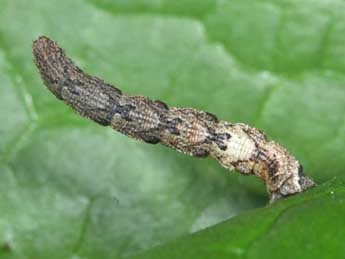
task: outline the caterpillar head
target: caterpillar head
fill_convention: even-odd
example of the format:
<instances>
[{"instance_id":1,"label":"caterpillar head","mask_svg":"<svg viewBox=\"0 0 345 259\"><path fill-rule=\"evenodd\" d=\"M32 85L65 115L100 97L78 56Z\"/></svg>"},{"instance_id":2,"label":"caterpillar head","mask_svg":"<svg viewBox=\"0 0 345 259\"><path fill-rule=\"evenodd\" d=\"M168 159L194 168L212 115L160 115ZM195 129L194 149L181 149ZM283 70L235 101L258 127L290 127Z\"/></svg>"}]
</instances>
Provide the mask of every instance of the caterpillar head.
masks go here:
<instances>
[{"instance_id":1,"label":"caterpillar head","mask_svg":"<svg viewBox=\"0 0 345 259\"><path fill-rule=\"evenodd\" d=\"M299 163L300 162L296 161L298 165L291 168L289 169L291 170L289 175L281 184L278 188L273 191L269 191L270 203L272 203L282 198L302 192L314 186L316 186L315 185L314 181L310 178L304 175L303 168Z\"/></svg>"}]
</instances>

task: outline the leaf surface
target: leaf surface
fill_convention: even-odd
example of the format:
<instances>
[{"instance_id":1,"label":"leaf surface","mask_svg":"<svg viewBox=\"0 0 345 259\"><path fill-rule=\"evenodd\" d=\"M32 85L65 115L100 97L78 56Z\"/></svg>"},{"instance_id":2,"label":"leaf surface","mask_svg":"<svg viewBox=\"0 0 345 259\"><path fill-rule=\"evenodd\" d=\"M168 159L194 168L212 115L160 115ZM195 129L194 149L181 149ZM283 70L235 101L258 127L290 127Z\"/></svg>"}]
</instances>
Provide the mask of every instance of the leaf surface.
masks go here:
<instances>
[{"instance_id":1,"label":"leaf surface","mask_svg":"<svg viewBox=\"0 0 345 259\"><path fill-rule=\"evenodd\" d=\"M268 255L270 247L280 247L272 240L281 233L288 239L285 247L290 247L294 229L308 233L307 210L312 212L328 223L325 213L315 205L328 205L333 214L342 213L342 186L345 164L345 87L345 44L345 5L341 0L325 1L235 1L103 0L50 1L0 0L0 256L18 258L64 258L76 256L84 258L110 258L131 255L229 219L229 230L238 233L230 243L238 253L250 256ZM59 101L45 88L33 63L31 44L39 35L46 35L57 41L84 71L102 78L130 94L149 96L175 106L196 108L214 113L222 120L247 123L263 130L273 139L283 144L301 161L307 174L321 184L336 176L335 187L326 184L318 193L326 193L333 188L338 195L334 202L328 195L312 196L304 206L301 201L305 198L293 197L299 205L290 209L288 202L260 210L267 202L264 186L256 179L228 172L214 161L187 157L161 146L153 146L135 141L80 117ZM285 205L288 209L277 219L288 222L288 213L292 214L291 229L281 228L282 224L262 225L256 233L258 221L274 221ZM208 231L200 232L203 241L196 241L196 247L204 246L210 252L206 241L215 238ZM251 247L235 245L245 238L247 229L251 229ZM319 228L314 236L324 235L334 242L331 237L333 225L328 233L326 227ZM231 233L216 226L218 235L228 237ZM228 255L221 244L218 258ZM267 232L268 239L260 240L260 230ZM257 215L255 221L246 220L247 215ZM313 238L309 249L320 244ZM338 218L333 222L339 224L342 219Z\"/></svg>"}]
</instances>

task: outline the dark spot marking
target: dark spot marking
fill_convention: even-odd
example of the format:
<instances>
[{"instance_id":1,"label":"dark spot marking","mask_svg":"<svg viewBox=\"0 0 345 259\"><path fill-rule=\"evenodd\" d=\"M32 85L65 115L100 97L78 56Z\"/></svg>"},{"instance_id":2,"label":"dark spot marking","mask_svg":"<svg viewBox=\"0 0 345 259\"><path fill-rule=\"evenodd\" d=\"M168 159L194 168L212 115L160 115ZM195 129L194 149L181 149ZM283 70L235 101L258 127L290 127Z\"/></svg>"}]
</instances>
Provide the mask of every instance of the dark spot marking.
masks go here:
<instances>
[{"instance_id":1,"label":"dark spot marking","mask_svg":"<svg viewBox=\"0 0 345 259\"><path fill-rule=\"evenodd\" d=\"M267 137L265 133L261 130L260 129L256 129L262 136L264 139L265 140L267 141Z\"/></svg>"},{"instance_id":2,"label":"dark spot marking","mask_svg":"<svg viewBox=\"0 0 345 259\"><path fill-rule=\"evenodd\" d=\"M177 128L178 124L182 123L182 120L179 118L174 118L174 119L168 122L168 130L169 130L171 134L178 135L180 135L180 133L178 129Z\"/></svg>"},{"instance_id":3,"label":"dark spot marking","mask_svg":"<svg viewBox=\"0 0 345 259\"><path fill-rule=\"evenodd\" d=\"M105 83L104 84L106 90L105 94L106 94L111 98L112 98L114 93L119 96L122 95L122 91L119 89L109 84Z\"/></svg>"},{"instance_id":4,"label":"dark spot marking","mask_svg":"<svg viewBox=\"0 0 345 259\"><path fill-rule=\"evenodd\" d=\"M170 109L169 108L167 104L159 100L155 100L154 103L160 108L166 110Z\"/></svg>"},{"instance_id":5,"label":"dark spot marking","mask_svg":"<svg viewBox=\"0 0 345 259\"><path fill-rule=\"evenodd\" d=\"M60 87L61 87L65 86L69 88L72 88L75 83L70 79L72 78L66 77L64 79L60 81Z\"/></svg>"},{"instance_id":6,"label":"dark spot marking","mask_svg":"<svg viewBox=\"0 0 345 259\"><path fill-rule=\"evenodd\" d=\"M215 117L217 116L209 112L205 112L205 113L210 121L212 121L218 123L219 121L217 117Z\"/></svg>"},{"instance_id":7,"label":"dark spot marking","mask_svg":"<svg viewBox=\"0 0 345 259\"><path fill-rule=\"evenodd\" d=\"M69 70L70 66L66 64L64 66L63 64L63 69L64 73L68 75L70 73Z\"/></svg>"},{"instance_id":8,"label":"dark spot marking","mask_svg":"<svg viewBox=\"0 0 345 259\"><path fill-rule=\"evenodd\" d=\"M209 155L209 151L204 149L198 149L192 152L193 157L194 156L200 158L204 158L208 156Z\"/></svg>"},{"instance_id":9,"label":"dark spot marking","mask_svg":"<svg viewBox=\"0 0 345 259\"><path fill-rule=\"evenodd\" d=\"M178 123L182 123L183 122L181 118L175 118L174 120Z\"/></svg>"},{"instance_id":10,"label":"dark spot marking","mask_svg":"<svg viewBox=\"0 0 345 259\"><path fill-rule=\"evenodd\" d=\"M62 90L61 82L56 79L48 77L42 77L43 80L48 89L60 100L64 100L63 99L61 95L61 88Z\"/></svg>"},{"instance_id":11,"label":"dark spot marking","mask_svg":"<svg viewBox=\"0 0 345 259\"><path fill-rule=\"evenodd\" d=\"M277 173L278 167L278 163L276 161L272 161L268 166L268 174L271 178L272 177Z\"/></svg>"},{"instance_id":12,"label":"dark spot marking","mask_svg":"<svg viewBox=\"0 0 345 259\"><path fill-rule=\"evenodd\" d=\"M122 91L119 89L115 87L112 87L113 91L117 93L115 94L122 95Z\"/></svg>"},{"instance_id":13,"label":"dark spot marking","mask_svg":"<svg viewBox=\"0 0 345 259\"><path fill-rule=\"evenodd\" d=\"M97 117L96 118L92 118L94 121L103 126L109 126L110 124L110 120L106 119L108 118L103 118Z\"/></svg>"},{"instance_id":14,"label":"dark spot marking","mask_svg":"<svg viewBox=\"0 0 345 259\"><path fill-rule=\"evenodd\" d=\"M175 118L171 119L166 117L166 114L162 114L160 117L160 125L164 128L168 130L171 134L176 135L180 135L180 133L178 129L177 128L178 124L182 123L182 120L179 118Z\"/></svg>"},{"instance_id":15,"label":"dark spot marking","mask_svg":"<svg viewBox=\"0 0 345 259\"><path fill-rule=\"evenodd\" d=\"M298 170L299 180L299 184L302 185L303 185L304 177L304 170L302 165L299 165Z\"/></svg>"},{"instance_id":16,"label":"dark spot marking","mask_svg":"<svg viewBox=\"0 0 345 259\"><path fill-rule=\"evenodd\" d=\"M257 157L257 159L266 163L267 163L268 159L268 158L265 152L267 151L267 150L260 148L262 149L257 149L256 159Z\"/></svg>"},{"instance_id":17,"label":"dark spot marking","mask_svg":"<svg viewBox=\"0 0 345 259\"><path fill-rule=\"evenodd\" d=\"M228 146L223 143L217 142L218 147L223 151L226 151L227 147Z\"/></svg>"},{"instance_id":18,"label":"dark spot marking","mask_svg":"<svg viewBox=\"0 0 345 259\"><path fill-rule=\"evenodd\" d=\"M82 81L77 79L75 82L75 85L82 86L83 86L86 84Z\"/></svg>"},{"instance_id":19,"label":"dark spot marking","mask_svg":"<svg viewBox=\"0 0 345 259\"><path fill-rule=\"evenodd\" d=\"M240 161L235 161L231 162L231 165L236 168L242 161L243 160L238 160Z\"/></svg>"},{"instance_id":20,"label":"dark spot marking","mask_svg":"<svg viewBox=\"0 0 345 259\"><path fill-rule=\"evenodd\" d=\"M78 73L84 73L84 71L80 68L76 66L75 68Z\"/></svg>"},{"instance_id":21,"label":"dark spot marking","mask_svg":"<svg viewBox=\"0 0 345 259\"><path fill-rule=\"evenodd\" d=\"M160 138L159 138L155 136L145 135L144 134L140 136L141 139L147 143L152 144L158 144L160 142Z\"/></svg>"},{"instance_id":22,"label":"dark spot marking","mask_svg":"<svg viewBox=\"0 0 345 259\"><path fill-rule=\"evenodd\" d=\"M167 128L171 134L178 136L180 135L180 131L174 126L170 126Z\"/></svg>"},{"instance_id":23,"label":"dark spot marking","mask_svg":"<svg viewBox=\"0 0 345 259\"><path fill-rule=\"evenodd\" d=\"M130 117L130 112L135 109L135 106L134 106L130 104L125 104L127 105L114 105L112 109L112 113L114 114L118 114L120 115L122 119L129 121L133 121L132 120Z\"/></svg>"},{"instance_id":24,"label":"dark spot marking","mask_svg":"<svg viewBox=\"0 0 345 259\"><path fill-rule=\"evenodd\" d=\"M213 142L216 143L219 148L224 151L227 149L227 144L226 146L225 141L230 139L231 137L231 135L227 133L216 133L214 129L210 128L208 128L208 132L209 134L207 138L208 143L209 142Z\"/></svg>"},{"instance_id":25,"label":"dark spot marking","mask_svg":"<svg viewBox=\"0 0 345 259\"><path fill-rule=\"evenodd\" d=\"M302 165L299 165L298 171L299 177L305 176L304 175L304 169Z\"/></svg>"},{"instance_id":26,"label":"dark spot marking","mask_svg":"<svg viewBox=\"0 0 345 259\"><path fill-rule=\"evenodd\" d=\"M105 120L104 118L104 122L106 125L110 125L112 119L115 114L119 114L121 118L127 121L132 121L132 119L130 117L130 111L134 110L135 108L136 107L130 104L122 105L116 103L108 110L102 110L107 114ZM100 121L99 123L101 124ZM102 125L104 125L103 123Z\"/></svg>"},{"instance_id":27,"label":"dark spot marking","mask_svg":"<svg viewBox=\"0 0 345 259\"><path fill-rule=\"evenodd\" d=\"M50 84L56 84L59 82L55 79L49 78L47 78L47 83Z\"/></svg>"},{"instance_id":28,"label":"dark spot marking","mask_svg":"<svg viewBox=\"0 0 345 259\"><path fill-rule=\"evenodd\" d=\"M213 138L212 141L217 144L217 145L221 150L225 151L227 149L227 145L224 143L224 139L216 137L217 138Z\"/></svg>"},{"instance_id":29,"label":"dark spot marking","mask_svg":"<svg viewBox=\"0 0 345 259\"><path fill-rule=\"evenodd\" d=\"M71 87L73 88L68 88L69 92L73 95L78 96L80 95L79 91L76 90L75 87Z\"/></svg>"},{"instance_id":30,"label":"dark spot marking","mask_svg":"<svg viewBox=\"0 0 345 259\"><path fill-rule=\"evenodd\" d=\"M214 141L216 140L216 136L217 134L213 128L207 127L208 131L207 141L210 142Z\"/></svg>"},{"instance_id":31,"label":"dark spot marking","mask_svg":"<svg viewBox=\"0 0 345 259\"><path fill-rule=\"evenodd\" d=\"M118 110L118 106L116 105L114 105L109 107L109 106L103 109L93 108L95 109L90 109L87 111L91 114L96 115L91 118L98 123L103 126L108 126L110 125L114 115ZM121 119L122 117L120 113ZM92 114L91 112L92 110Z\"/></svg>"}]
</instances>

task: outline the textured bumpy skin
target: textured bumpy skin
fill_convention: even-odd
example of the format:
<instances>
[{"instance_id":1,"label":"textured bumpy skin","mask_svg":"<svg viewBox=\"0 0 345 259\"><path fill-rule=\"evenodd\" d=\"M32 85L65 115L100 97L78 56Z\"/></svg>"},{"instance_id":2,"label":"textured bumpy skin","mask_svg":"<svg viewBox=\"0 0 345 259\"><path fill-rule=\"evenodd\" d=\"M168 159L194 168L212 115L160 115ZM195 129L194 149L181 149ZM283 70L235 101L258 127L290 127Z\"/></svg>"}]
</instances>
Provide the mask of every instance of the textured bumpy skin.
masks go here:
<instances>
[{"instance_id":1,"label":"textured bumpy skin","mask_svg":"<svg viewBox=\"0 0 345 259\"><path fill-rule=\"evenodd\" d=\"M221 165L230 170L236 170L246 175L253 174L262 179L266 186L271 202L286 196L301 192L313 186L314 182L303 174L302 166L288 151L277 143L268 140L263 132L242 123L230 123L223 121L219 121L215 115L189 108L181 108L169 107L165 103L142 96L129 96L111 85L96 77L86 74L69 59L58 45L47 37L42 36L33 43L33 50L36 64L43 80L48 89L59 99L63 101L83 116L91 119L104 126L110 126L114 129L131 137L153 144L159 143L173 148L181 152L197 157L205 157L210 156L219 161Z\"/></svg>"}]
</instances>

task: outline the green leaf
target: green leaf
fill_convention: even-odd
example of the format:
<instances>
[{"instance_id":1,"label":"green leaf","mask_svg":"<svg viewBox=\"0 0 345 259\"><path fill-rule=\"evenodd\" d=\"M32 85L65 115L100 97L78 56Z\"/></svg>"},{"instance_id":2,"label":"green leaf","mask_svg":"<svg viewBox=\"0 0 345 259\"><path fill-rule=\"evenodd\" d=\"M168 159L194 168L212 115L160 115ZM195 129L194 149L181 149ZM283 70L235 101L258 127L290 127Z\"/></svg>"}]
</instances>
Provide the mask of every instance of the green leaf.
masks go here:
<instances>
[{"instance_id":1,"label":"green leaf","mask_svg":"<svg viewBox=\"0 0 345 259\"><path fill-rule=\"evenodd\" d=\"M341 228L344 222L345 205L345 182L334 179L299 197L289 198L277 204L245 213L240 216L212 227L157 248L151 250L134 258L141 259L148 258L152 259L159 258L276 258L340 258L344 255L345 249L341 242L345 237L345 233Z\"/></svg>"},{"instance_id":2,"label":"green leaf","mask_svg":"<svg viewBox=\"0 0 345 259\"><path fill-rule=\"evenodd\" d=\"M178 249L185 251L189 247L197 258L214 250L214 259L230 256L275 258L281 250L286 258L297 254L304 258L324 249L333 252L335 258L342 240L344 174L345 162L345 58L345 4L340 0L273 1L147 0L130 1L124 0L56 0L50 1L0 0L0 256L6 258L112 258L136 254L152 247L186 235L186 241L177 241L169 247L152 251L154 255L163 252L166 258L175 256ZM153 146L135 141L80 117L59 101L45 88L33 63L31 44L39 35L47 35L58 42L82 69L115 84L128 94L149 96L174 106L191 107L215 113L220 119L246 123L264 130L270 137L286 146L303 163L306 173L322 185L312 191L261 209L267 202L264 186L255 178L227 172L214 161L195 159L160 146ZM227 222L194 235L187 235L228 219ZM316 225L307 224L310 214ZM321 184L334 177L338 179L328 184ZM305 249L298 249L301 241Z\"/></svg>"}]
</instances>

